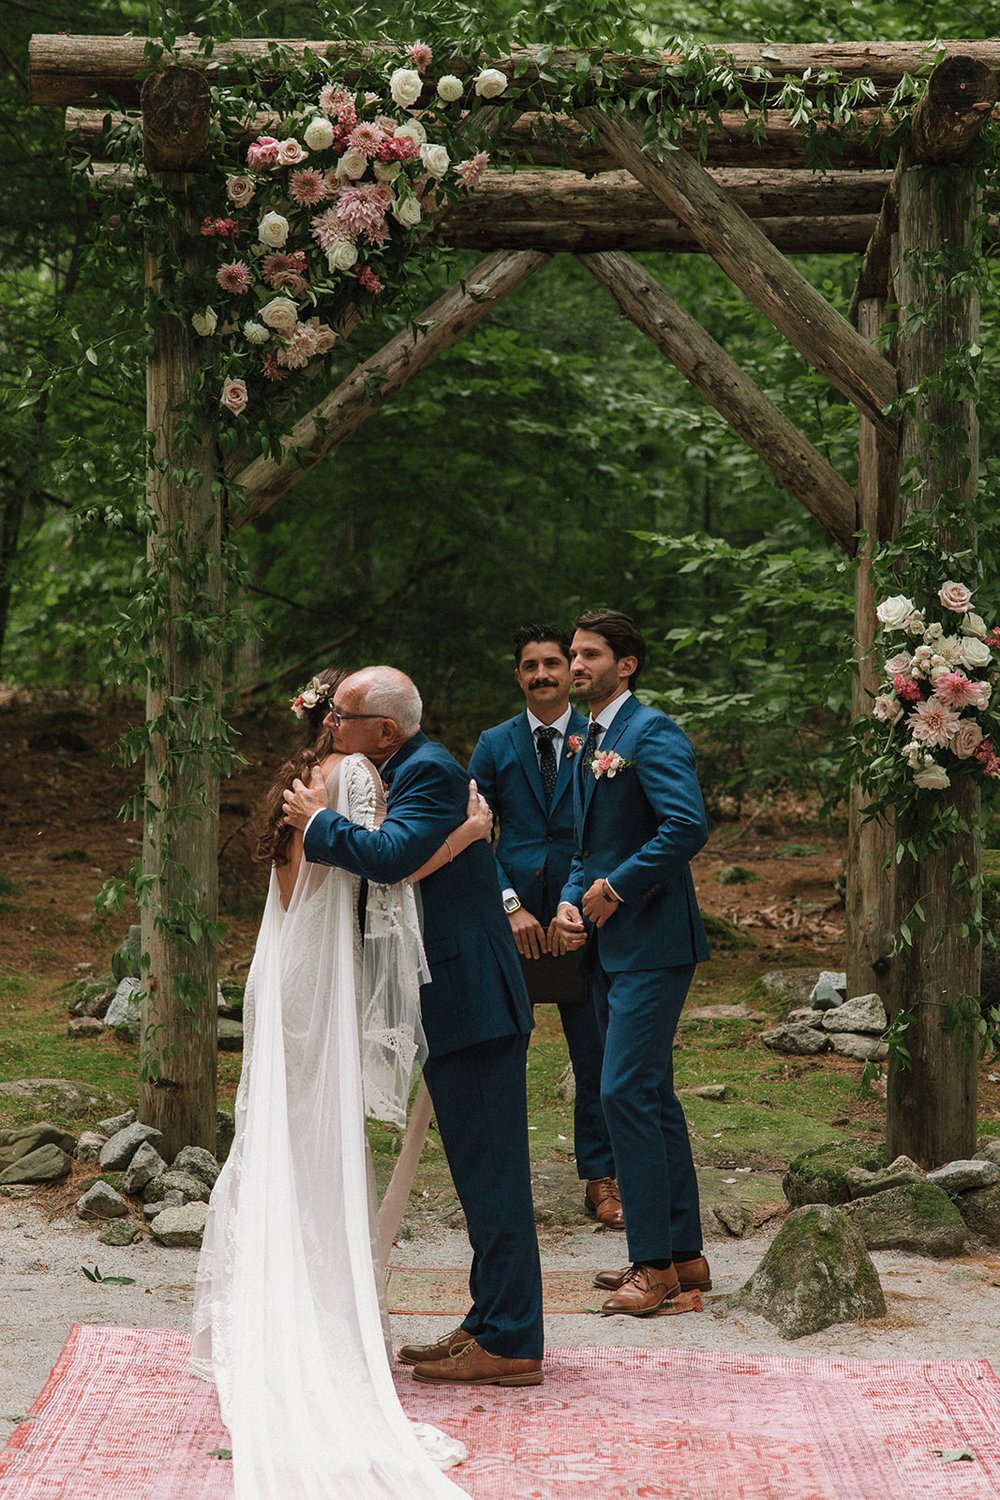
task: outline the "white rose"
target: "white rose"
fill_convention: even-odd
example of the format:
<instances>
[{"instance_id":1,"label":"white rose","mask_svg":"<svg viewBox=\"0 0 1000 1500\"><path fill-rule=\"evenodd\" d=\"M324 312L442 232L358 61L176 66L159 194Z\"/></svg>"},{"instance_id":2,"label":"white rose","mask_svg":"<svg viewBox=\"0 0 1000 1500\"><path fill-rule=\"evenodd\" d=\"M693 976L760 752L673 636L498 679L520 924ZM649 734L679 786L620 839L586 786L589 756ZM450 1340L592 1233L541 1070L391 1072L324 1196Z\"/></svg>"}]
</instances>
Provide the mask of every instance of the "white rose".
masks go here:
<instances>
[{"instance_id":1,"label":"white rose","mask_svg":"<svg viewBox=\"0 0 1000 1500\"><path fill-rule=\"evenodd\" d=\"M207 337L214 334L218 323L218 315L212 307L208 306L203 313L194 313L191 317L192 326L200 336Z\"/></svg>"},{"instance_id":2,"label":"white rose","mask_svg":"<svg viewBox=\"0 0 1000 1500\"><path fill-rule=\"evenodd\" d=\"M289 231L288 221L281 215L270 210L264 215L259 224L258 233L258 241L271 248L280 248L286 243Z\"/></svg>"},{"instance_id":3,"label":"white rose","mask_svg":"<svg viewBox=\"0 0 1000 1500\"><path fill-rule=\"evenodd\" d=\"M407 136L411 138L420 146L427 141L427 132L423 125L417 120L410 120L396 127L394 134L396 138Z\"/></svg>"},{"instance_id":4,"label":"white rose","mask_svg":"<svg viewBox=\"0 0 1000 1500\"><path fill-rule=\"evenodd\" d=\"M475 92L478 96L489 99L497 97L504 92L507 86L507 77L497 69L490 68L481 72L475 81Z\"/></svg>"},{"instance_id":5,"label":"white rose","mask_svg":"<svg viewBox=\"0 0 1000 1500\"><path fill-rule=\"evenodd\" d=\"M288 298L283 296L279 296L272 299L260 309L260 319L269 327L282 333L286 333L296 326L298 320L296 304Z\"/></svg>"},{"instance_id":6,"label":"white rose","mask_svg":"<svg viewBox=\"0 0 1000 1500\"><path fill-rule=\"evenodd\" d=\"M393 212L400 225L408 229L412 229L421 221L422 213L419 201L413 196L396 203Z\"/></svg>"},{"instance_id":7,"label":"white rose","mask_svg":"<svg viewBox=\"0 0 1000 1500\"><path fill-rule=\"evenodd\" d=\"M922 637L924 632L924 621L923 614L918 611L914 611L906 620L903 626L905 633L914 638Z\"/></svg>"},{"instance_id":8,"label":"white rose","mask_svg":"<svg viewBox=\"0 0 1000 1500\"><path fill-rule=\"evenodd\" d=\"M389 86L390 93L394 102L401 107L408 108L415 104L422 92L422 81L418 72L414 70L401 68L396 70L390 75Z\"/></svg>"},{"instance_id":9,"label":"white rose","mask_svg":"<svg viewBox=\"0 0 1000 1500\"><path fill-rule=\"evenodd\" d=\"M872 708L872 714L877 720L891 724L895 723L903 714L903 706L893 694L881 694L875 698Z\"/></svg>"},{"instance_id":10,"label":"white rose","mask_svg":"<svg viewBox=\"0 0 1000 1500\"><path fill-rule=\"evenodd\" d=\"M979 697L978 708L983 709L988 707L992 694L992 688L990 684L986 683L979 683Z\"/></svg>"},{"instance_id":11,"label":"white rose","mask_svg":"<svg viewBox=\"0 0 1000 1500\"><path fill-rule=\"evenodd\" d=\"M907 762L910 769L914 771L920 769L927 757L923 747L919 742L912 740L902 749L902 756Z\"/></svg>"},{"instance_id":12,"label":"white rose","mask_svg":"<svg viewBox=\"0 0 1000 1500\"><path fill-rule=\"evenodd\" d=\"M876 614L879 621L886 629L891 630L901 629L915 612L915 607L912 600L902 595L889 597L877 607Z\"/></svg>"},{"instance_id":13,"label":"white rose","mask_svg":"<svg viewBox=\"0 0 1000 1500\"><path fill-rule=\"evenodd\" d=\"M886 675L891 678L897 674L909 672L913 659L908 651L903 650L893 655L885 664Z\"/></svg>"},{"instance_id":14,"label":"white rose","mask_svg":"<svg viewBox=\"0 0 1000 1500\"><path fill-rule=\"evenodd\" d=\"M446 174L450 163L450 157L445 147L433 144L423 144L420 149L420 156L421 162L427 172L436 178L440 179Z\"/></svg>"},{"instance_id":15,"label":"white rose","mask_svg":"<svg viewBox=\"0 0 1000 1500\"><path fill-rule=\"evenodd\" d=\"M938 640L944 635L944 630L942 625L938 622L933 622L926 627L924 634L924 640L928 643Z\"/></svg>"},{"instance_id":16,"label":"white rose","mask_svg":"<svg viewBox=\"0 0 1000 1500\"><path fill-rule=\"evenodd\" d=\"M973 670L978 670L987 666L992 660L992 654L990 649L984 641L974 636L968 636L962 642L958 657L966 666Z\"/></svg>"},{"instance_id":17,"label":"white rose","mask_svg":"<svg viewBox=\"0 0 1000 1500\"><path fill-rule=\"evenodd\" d=\"M269 330L261 323L249 319L243 325L243 335L250 344L259 345L267 342L270 337Z\"/></svg>"},{"instance_id":18,"label":"white rose","mask_svg":"<svg viewBox=\"0 0 1000 1500\"><path fill-rule=\"evenodd\" d=\"M981 616L974 612L968 612L961 622L960 630L963 635L984 638L988 632L985 622Z\"/></svg>"},{"instance_id":19,"label":"white rose","mask_svg":"<svg viewBox=\"0 0 1000 1500\"><path fill-rule=\"evenodd\" d=\"M313 119L306 128L304 132L304 140L310 150L318 151L327 149L333 144L334 132L329 120L321 116Z\"/></svg>"},{"instance_id":20,"label":"white rose","mask_svg":"<svg viewBox=\"0 0 1000 1500\"><path fill-rule=\"evenodd\" d=\"M398 162L392 162L386 163L375 161L373 165L375 177L380 183L389 184L395 181L402 169L402 164Z\"/></svg>"},{"instance_id":21,"label":"white rose","mask_svg":"<svg viewBox=\"0 0 1000 1500\"><path fill-rule=\"evenodd\" d=\"M340 159L336 167L337 177L344 177L354 180L361 178L367 169L368 159L364 153L358 148L349 148Z\"/></svg>"},{"instance_id":22,"label":"white rose","mask_svg":"<svg viewBox=\"0 0 1000 1500\"><path fill-rule=\"evenodd\" d=\"M328 267L331 272L346 271L356 264L358 257L358 250L354 244L345 240L337 243L327 252Z\"/></svg>"},{"instance_id":23,"label":"white rose","mask_svg":"<svg viewBox=\"0 0 1000 1500\"><path fill-rule=\"evenodd\" d=\"M455 102L463 95L463 83L456 75L446 74L439 79L437 85L437 93L444 102Z\"/></svg>"},{"instance_id":24,"label":"white rose","mask_svg":"<svg viewBox=\"0 0 1000 1500\"><path fill-rule=\"evenodd\" d=\"M946 581L939 591L938 597L943 607L955 612L964 614L968 609L972 599L972 593L965 585L952 581Z\"/></svg>"},{"instance_id":25,"label":"white rose","mask_svg":"<svg viewBox=\"0 0 1000 1500\"><path fill-rule=\"evenodd\" d=\"M950 786L950 779L945 769L928 756L925 760L922 768L914 771L914 781L917 786L926 790L943 790Z\"/></svg>"}]
</instances>

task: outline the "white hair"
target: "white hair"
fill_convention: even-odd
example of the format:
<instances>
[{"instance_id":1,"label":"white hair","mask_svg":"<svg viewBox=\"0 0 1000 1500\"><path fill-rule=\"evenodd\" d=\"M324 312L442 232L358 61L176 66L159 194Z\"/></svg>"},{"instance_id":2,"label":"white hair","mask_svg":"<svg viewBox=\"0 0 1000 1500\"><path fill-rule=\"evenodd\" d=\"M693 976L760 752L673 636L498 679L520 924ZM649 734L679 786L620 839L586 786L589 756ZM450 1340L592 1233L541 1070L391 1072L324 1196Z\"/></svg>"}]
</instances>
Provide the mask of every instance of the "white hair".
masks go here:
<instances>
[{"instance_id":1,"label":"white hair","mask_svg":"<svg viewBox=\"0 0 1000 1500\"><path fill-rule=\"evenodd\" d=\"M408 738L419 732L423 707L420 695L413 681L402 672L390 666L380 665L364 669L356 675L356 681L361 693L361 702L365 712L377 714L394 720L403 734Z\"/></svg>"}]
</instances>

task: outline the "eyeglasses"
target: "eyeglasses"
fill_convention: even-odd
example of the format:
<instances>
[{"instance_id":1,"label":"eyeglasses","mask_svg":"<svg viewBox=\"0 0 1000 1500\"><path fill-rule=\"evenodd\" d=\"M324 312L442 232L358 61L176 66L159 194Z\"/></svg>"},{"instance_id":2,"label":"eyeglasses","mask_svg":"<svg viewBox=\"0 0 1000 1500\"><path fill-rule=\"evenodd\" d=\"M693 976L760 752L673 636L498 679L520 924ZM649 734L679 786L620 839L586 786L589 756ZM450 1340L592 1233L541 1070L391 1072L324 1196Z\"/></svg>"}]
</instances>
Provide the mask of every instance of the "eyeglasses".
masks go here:
<instances>
[{"instance_id":1,"label":"eyeglasses","mask_svg":"<svg viewBox=\"0 0 1000 1500\"><path fill-rule=\"evenodd\" d=\"M342 726L344 722L352 720L367 719L381 719L385 717L384 715L368 713L347 713L332 709L330 714L334 727L338 728Z\"/></svg>"}]
</instances>

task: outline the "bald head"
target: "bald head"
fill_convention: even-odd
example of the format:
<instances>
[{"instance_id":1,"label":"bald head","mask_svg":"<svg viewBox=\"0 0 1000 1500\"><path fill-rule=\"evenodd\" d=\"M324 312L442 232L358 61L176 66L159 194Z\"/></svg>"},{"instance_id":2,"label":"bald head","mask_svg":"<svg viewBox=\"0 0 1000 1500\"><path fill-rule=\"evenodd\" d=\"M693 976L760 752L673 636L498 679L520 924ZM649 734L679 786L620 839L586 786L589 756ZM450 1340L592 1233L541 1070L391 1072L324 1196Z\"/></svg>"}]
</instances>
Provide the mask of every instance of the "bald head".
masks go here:
<instances>
[{"instance_id":1,"label":"bald head","mask_svg":"<svg viewBox=\"0 0 1000 1500\"><path fill-rule=\"evenodd\" d=\"M396 722L403 740L410 738L419 731L422 713L422 701L416 686L407 675L395 668L383 664L364 668L347 679L342 686L342 691L357 700L365 713L379 715Z\"/></svg>"}]
</instances>

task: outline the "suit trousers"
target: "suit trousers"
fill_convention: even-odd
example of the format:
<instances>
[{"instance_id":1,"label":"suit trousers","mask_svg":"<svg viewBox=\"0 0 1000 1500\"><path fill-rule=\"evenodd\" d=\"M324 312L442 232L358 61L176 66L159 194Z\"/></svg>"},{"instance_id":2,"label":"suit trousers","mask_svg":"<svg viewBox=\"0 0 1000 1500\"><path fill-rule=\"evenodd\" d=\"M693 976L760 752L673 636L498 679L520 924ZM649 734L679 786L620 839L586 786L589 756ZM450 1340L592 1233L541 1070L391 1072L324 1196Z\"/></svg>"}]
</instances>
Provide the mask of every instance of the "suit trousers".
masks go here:
<instances>
[{"instance_id":1,"label":"suit trousers","mask_svg":"<svg viewBox=\"0 0 1000 1500\"><path fill-rule=\"evenodd\" d=\"M672 1260L674 1251L697 1255L702 1247L698 1186L684 1113L673 1087L673 1041L682 1007L694 972L694 965L635 971L606 973L597 961L589 974L599 1024L606 1038L600 1096L612 1142L625 1221L628 1250L631 1261Z\"/></svg>"},{"instance_id":2,"label":"suit trousers","mask_svg":"<svg viewBox=\"0 0 1000 1500\"><path fill-rule=\"evenodd\" d=\"M527 1127L526 1067L527 1035L521 1033L427 1059L423 1070L453 1181L465 1214L473 1256L469 1282L473 1305L462 1324L490 1354L512 1358L541 1358L543 1350L541 1271L532 1197Z\"/></svg>"},{"instance_id":3,"label":"suit trousers","mask_svg":"<svg viewBox=\"0 0 1000 1500\"><path fill-rule=\"evenodd\" d=\"M582 1181L615 1176L615 1163L600 1097L603 1044L592 999L588 996L580 1002L560 1003L558 1008L575 1082L574 1119L574 1149L578 1174Z\"/></svg>"}]
</instances>

